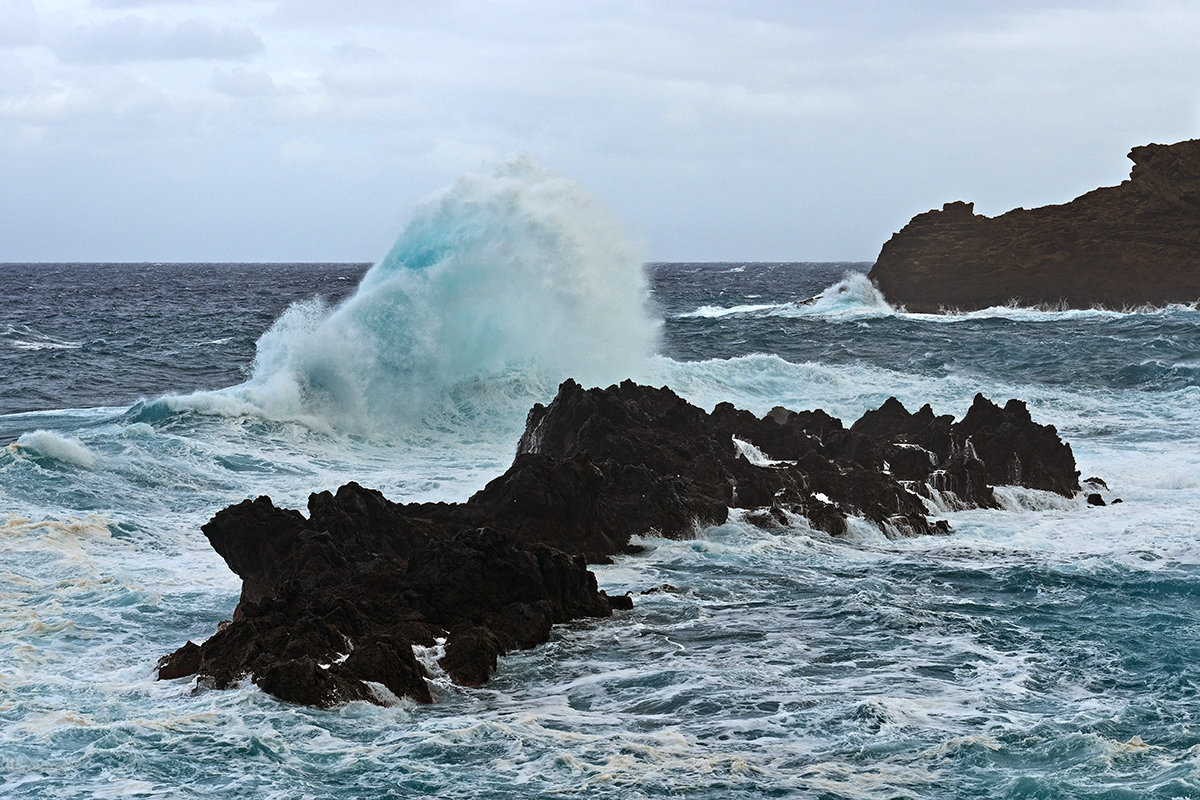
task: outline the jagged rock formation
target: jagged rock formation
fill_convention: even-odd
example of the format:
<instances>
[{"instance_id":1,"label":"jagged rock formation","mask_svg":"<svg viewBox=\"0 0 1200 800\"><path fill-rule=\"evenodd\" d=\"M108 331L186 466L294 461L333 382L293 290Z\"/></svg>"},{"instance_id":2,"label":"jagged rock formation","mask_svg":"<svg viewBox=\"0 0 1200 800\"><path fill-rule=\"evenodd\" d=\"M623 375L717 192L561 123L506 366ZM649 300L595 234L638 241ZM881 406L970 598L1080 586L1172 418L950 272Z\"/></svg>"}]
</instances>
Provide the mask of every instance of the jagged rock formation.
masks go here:
<instances>
[{"instance_id":1,"label":"jagged rock formation","mask_svg":"<svg viewBox=\"0 0 1200 800\"><path fill-rule=\"evenodd\" d=\"M1133 148L1128 157L1135 163L1130 178L1117 186L1095 189L1068 203L1026 210L1022 207L992 218L974 214L972 203L952 202L942 208L917 215L883 247L869 276L889 302L920 313L952 309L971 310L1006 304L1120 308L1200 301L1200 139L1168 145L1152 144Z\"/></svg>"},{"instance_id":2,"label":"jagged rock formation","mask_svg":"<svg viewBox=\"0 0 1200 800\"><path fill-rule=\"evenodd\" d=\"M748 509L757 524L777 527L804 518L814 527L836 535L846 533L850 515L869 519L893 535L945 533L945 520L930 520L920 494L965 507L996 505L990 484L1015 483L1070 495L1080 489L1072 453L1051 427L1035 424L1019 400L999 408L980 395L959 424L925 406L913 415L893 398L848 428L822 411L773 410L761 418L722 402L710 415L670 391L632 384L587 390L567 380L552 403L532 408L513 465L464 503L397 504L354 483L310 496L307 517L261 497L223 509L202 530L244 585L233 619L202 644L188 643L159 663L160 679L198 674L203 683L220 688L249 676L264 690L286 700L324 706L357 699L386 703L392 694L429 702L428 667L414 655L414 646L438 649L438 667L460 684L481 686L496 668L498 654L547 641L552 624L632 607L629 596L607 597L585 565L633 550L631 535L651 532L670 537L690 537L697 527L725 522L730 508Z\"/></svg>"},{"instance_id":3,"label":"jagged rock formation","mask_svg":"<svg viewBox=\"0 0 1200 800\"><path fill-rule=\"evenodd\" d=\"M308 519L296 511L276 508L266 496L221 510L202 530L216 550L244 583L232 620L200 646L189 643L160 662L160 678L199 673L207 684L221 689L248 675L263 689L283 699L322 707L356 699L387 704L391 699L373 683L399 696L430 702L426 671L414 655L413 644L431 646L446 638L441 667L457 683L480 686L496 667L497 656L507 650L531 647L548 639L552 624L578 618L610 616L614 607L630 607L628 598L608 598L597 586L582 557L541 544L520 545L498 530L438 520L442 505L396 505L377 492L349 482L334 493L310 495Z\"/></svg>"}]
</instances>

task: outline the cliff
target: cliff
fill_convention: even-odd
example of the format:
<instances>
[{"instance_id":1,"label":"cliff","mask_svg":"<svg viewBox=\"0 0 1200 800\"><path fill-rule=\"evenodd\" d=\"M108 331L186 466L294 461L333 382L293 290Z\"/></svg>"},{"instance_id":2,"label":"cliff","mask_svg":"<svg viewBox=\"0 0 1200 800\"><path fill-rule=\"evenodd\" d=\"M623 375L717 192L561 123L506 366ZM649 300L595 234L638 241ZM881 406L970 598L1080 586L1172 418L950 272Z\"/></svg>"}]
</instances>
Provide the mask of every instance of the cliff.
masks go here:
<instances>
[{"instance_id":1,"label":"cliff","mask_svg":"<svg viewBox=\"0 0 1200 800\"><path fill-rule=\"evenodd\" d=\"M1128 157L1135 163L1130 178L1116 186L1096 189L1067 203L1031 209L1019 208L993 218L975 214L972 203L952 202L942 208L917 215L883 247L869 275L890 303L921 313L952 309L971 310L1006 304L1120 308L1200 301L1200 139L1168 145L1151 144L1133 148Z\"/></svg>"}]
</instances>

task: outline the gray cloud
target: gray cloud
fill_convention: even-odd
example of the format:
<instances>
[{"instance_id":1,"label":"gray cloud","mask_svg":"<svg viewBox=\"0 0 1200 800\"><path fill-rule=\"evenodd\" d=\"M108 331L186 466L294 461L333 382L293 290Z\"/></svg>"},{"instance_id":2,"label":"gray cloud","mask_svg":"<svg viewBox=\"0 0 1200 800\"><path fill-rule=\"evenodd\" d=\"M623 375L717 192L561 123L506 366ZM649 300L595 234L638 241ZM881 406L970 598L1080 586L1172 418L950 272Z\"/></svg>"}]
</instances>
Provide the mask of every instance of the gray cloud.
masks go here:
<instances>
[{"instance_id":1,"label":"gray cloud","mask_svg":"<svg viewBox=\"0 0 1200 800\"><path fill-rule=\"evenodd\" d=\"M263 53L265 48L259 36L247 27L223 27L205 19L193 18L174 24L156 21L138 15L127 15L113 20L74 26L65 31L52 47L60 59L70 63L115 63L139 61L162 61L195 59L240 60Z\"/></svg>"},{"instance_id":2,"label":"gray cloud","mask_svg":"<svg viewBox=\"0 0 1200 800\"><path fill-rule=\"evenodd\" d=\"M236 67L230 70L217 70L213 75L213 84L215 89L222 94L234 97L249 98L259 98L272 97L278 93L278 89L273 79L267 72L247 70L241 67Z\"/></svg>"},{"instance_id":3,"label":"gray cloud","mask_svg":"<svg viewBox=\"0 0 1200 800\"><path fill-rule=\"evenodd\" d=\"M417 198L490 158L526 151L592 188L646 241L655 259L868 259L911 215L953 199L974 200L984 213L1063 200L1126 175L1125 150L1147 140L1171 141L1200 134L1200 9L1193 0L1024 0L992 5L933 0L836 4L803 0L733 4L717 0L579 3L364 0L355 1L95 0L70 14L37 4L35 35L53 47L15 47L0 52L0 215L17 214L24 222L0 242L0 259L87 257L369 259L379 256ZM64 220L94 216L103 207L105 223L67 229ZM107 170L78 179L103 152ZM195 206L203 226L172 217ZM34 9L22 0L0 0L0 8ZM114 186L134 187L110 203Z\"/></svg>"},{"instance_id":4,"label":"gray cloud","mask_svg":"<svg viewBox=\"0 0 1200 800\"><path fill-rule=\"evenodd\" d=\"M158 8L182 6L222 6L221 0L90 0L90 4L94 7L104 9L133 9Z\"/></svg>"},{"instance_id":5,"label":"gray cloud","mask_svg":"<svg viewBox=\"0 0 1200 800\"><path fill-rule=\"evenodd\" d=\"M33 44L38 41L39 28L37 12L31 0L0 0L0 47L15 47Z\"/></svg>"}]
</instances>

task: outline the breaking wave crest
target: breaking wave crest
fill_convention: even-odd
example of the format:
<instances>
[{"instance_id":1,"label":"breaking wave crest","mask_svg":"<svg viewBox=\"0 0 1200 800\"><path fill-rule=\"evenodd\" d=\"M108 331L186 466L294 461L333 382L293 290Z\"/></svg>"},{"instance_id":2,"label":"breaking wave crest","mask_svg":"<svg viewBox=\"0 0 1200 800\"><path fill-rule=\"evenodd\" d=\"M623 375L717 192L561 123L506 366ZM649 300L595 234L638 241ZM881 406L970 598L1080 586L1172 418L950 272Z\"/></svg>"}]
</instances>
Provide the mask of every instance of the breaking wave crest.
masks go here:
<instances>
[{"instance_id":1,"label":"breaking wave crest","mask_svg":"<svg viewBox=\"0 0 1200 800\"><path fill-rule=\"evenodd\" d=\"M838 316L844 317L893 315L897 310L889 305L877 288L861 273L847 272L842 279L825 289L821 293L802 301L773 304L743 304L727 307L705 305L691 312L680 314L679 318L717 318L736 315L788 318Z\"/></svg>"},{"instance_id":2,"label":"breaking wave crest","mask_svg":"<svg viewBox=\"0 0 1200 800\"><path fill-rule=\"evenodd\" d=\"M865 273L850 272L818 294L803 300L775 303L744 303L726 306L704 305L694 310L677 314L680 319L696 318L715 319L734 316L772 318L850 318L893 317L947 324L984 319L1001 319L1019 322L1050 322L1172 316L1177 317L1200 314L1200 304L1172 304L1165 306L1139 306L1122 309L1094 308L1081 309L1058 305L1024 306L1014 302L971 311L947 310L941 313L910 312L903 306L892 306Z\"/></svg>"},{"instance_id":3,"label":"breaking wave crest","mask_svg":"<svg viewBox=\"0 0 1200 800\"><path fill-rule=\"evenodd\" d=\"M584 189L522 157L502 165L489 174L468 175L422 205L386 257L367 272L354 294L334 309L317 300L291 306L259 340L251 380L232 389L165 399L171 409L231 415L249 414L319 423L359 432L370 432L421 419L445 403L466 402L479 393L516 391L527 406L530 382L541 392L567 377L603 384L638 374L655 348L660 326L647 313L648 288L639 251L628 243L619 226Z\"/></svg>"},{"instance_id":4,"label":"breaking wave crest","mask_svg":"<svg viewBox=\"0 0 1200 800\"><path fill-rule=\"evenodd\" d=\"M93 468L97 462L97 456L79 440L72 437L66 437L51 431L38 429L22 435L9 449L14 452L27 454L37 457L84 468Z\"/></svg>"},{"instance_id":5,"label":"breaking wave crest","mask_svg":"<svg viewBox=\"0 0 1200 800\"><path fill-rule=\"evenodd\" d=\"M842 279L809 300L797 306L797 310L807 315L886 315L895 313L895 309L889 305L877 287L863 273L847 273Z\"/></svg>"}]
</instances>

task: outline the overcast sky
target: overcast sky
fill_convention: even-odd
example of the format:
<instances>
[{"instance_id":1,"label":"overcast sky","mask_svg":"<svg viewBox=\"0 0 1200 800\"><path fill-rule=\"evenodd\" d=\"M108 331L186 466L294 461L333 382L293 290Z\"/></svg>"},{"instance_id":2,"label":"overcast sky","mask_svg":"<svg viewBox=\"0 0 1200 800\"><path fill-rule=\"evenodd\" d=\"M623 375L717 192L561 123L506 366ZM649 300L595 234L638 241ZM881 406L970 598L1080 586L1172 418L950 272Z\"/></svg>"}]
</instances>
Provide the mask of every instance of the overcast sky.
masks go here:
<instances>
[{"instance_id":1,"label":"overcast sky","mask_svg":"<svg viewBox=\"0 0 1200 800\"><path fill-rule=\"evenodd\" d=\"M873 260L883 242L913 215L955 199L974 201L981 214L1059 202L1127 177L1132 145L1200 137L1200 3L1195 0L1069 2L934 0L855 2L578 2L438 2L434 0L0 0L0 261L165 260L375 261L384 255L419 199L493 160L524 153L583 184L601 198L652 260Z\"/></svg>"}]
</instances>

